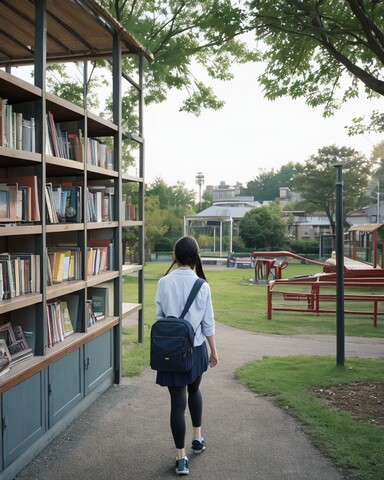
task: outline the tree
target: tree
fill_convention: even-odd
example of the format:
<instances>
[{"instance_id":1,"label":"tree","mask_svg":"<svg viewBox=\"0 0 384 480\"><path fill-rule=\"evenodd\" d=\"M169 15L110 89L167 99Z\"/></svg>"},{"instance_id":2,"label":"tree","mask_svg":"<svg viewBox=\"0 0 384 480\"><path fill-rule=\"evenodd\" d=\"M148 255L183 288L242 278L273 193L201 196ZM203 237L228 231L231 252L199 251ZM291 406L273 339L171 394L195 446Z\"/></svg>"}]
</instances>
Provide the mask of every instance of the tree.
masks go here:
<instances>
[{"instance_id":1,"label":"tree","mask_svg":"<svg viewBox=\"0 0 384 480\"><path fill-rule=\"evenodd\" d=\"M156 198L161 212L161 217L166 227L166 236L172 239L175 239L181 236L183 232L183 220L184 216L192 214L195 203L195 192L192 190L188 190L183 182L177 182L176 185L167 185L163 179L157 178L153 183L148 185L146 192L146 201L150 198Z\"/></svg>"},{"instance_id":2,"label":"tree","mask_svg":"<svg viewBox=\"0 0 384 480\"><path fill-rule=\"evenodd\" d=\"M264 248L268 250L279 250L284 246L285 240L285 225L281 218L279 207L275 205L268 206L263 206L252 209L245 214L240 223L240 236L247 248L251 248L260 249Z\"/></svg>"},{"instance_id":3,"label":"tree","mask_svg":"<svg viewBox=\"0 0 384 480\"><path fill-rule=\"evenodd\" d=\"M199 115L202 109L221 109L225 103L217 97L213 90L206 82L208 78L226 81L232 79L231 66L236 63L243 63L257 58L245 42L237 38L245 31L246 12L229 0L196 0L189 2L182 0L165 1L161 0L143 0L139 2L124 0L100 0L101 5L107 9L124 27L130 33L153 55L153 61L147 62L145 69L145 104L160 103L166 100L171 89L184 90L186 97L180 109ZM79 92L78 80L71 83L62 66L50 67L51 73L61 69L53 83L56 94L64 98L73 100ZM129 58L124 61L123 70L126 75L133 75L138 67ZM98 65L109 65L104 62L92 63L92 70ZM128 97L127 109L136 100ZM201 78L195 77L198 65ZM131 115L126 115L126 120L130 119ZM105 75L100 81L105 81ZM60 81L65 77L65 82Z\"/></svg>"},{"instance_id":4,"label":"tree","mask_svg":"<svg viewBox=\"0 0 384 480\"><path fill-rule=\"evenodd\" d=\"M324 212L328 218L332 229L332 233L335 233L335 193L336 171L334 165L337 163L343 163L343 197L344 203L343 208L345 217L351 211L359 207L369 180L370 168L370 163L362 154L351 148L332 145L318 150L318 155L313 155L308 158L305 163L303 172L295 176L294 183L294 190L301 194L306 203L307 210L314 212Z\"/></svg>"},{"instance_id":5,"label":"tree","mask_svg":"<svg viewBox=\"0 0 384 480\"><path fill-rule=\"evenodd\" d=\"M174 206L182 207L188 210L193 208L195 203L195 191L187 189L184 182L178 182L174 185L167 185L165 181L161 178L156 178L154 182L147 185L146 192L146 196L155 196L159 197L159 207L164 210Z\"/></svg>"},{"instance_id":6,"label":"tree","mask_svg":"<svg viewBox=\"0 0 384 480\"><path fill-rule=\"evenodd\" d=\"M266 200L273 200L279 197L279 191L280 187L291 187L294 175L303 169L302 164L298 163L289 162L278 170L272 169L268 171L261 169L259 174L252 180L248 182L246 187L241 189L241 195L252 195L256 201L262 202Z\"/></svg>"},{"instance_id":7,"label":"tree","mask_svg":"<svg viewBox=\"0 0 384 480\"><path fill-rule=\"evenodd\" d=\"M165 211L161 210L159 205L159 201L158 197L153 196L146 199L145 206L145 249L147 256L153 249L157 238L164 236L168 230L168 227L165 220Z\"/></svg>"},{"instance_id":8,"label":"tree","mask_svg":"<svg viewBox=\"0 0 384 480\"><path fill-rule=\"evenodd\" d=\"M263 44L262 60L266 62L267 67L259 79L263 87L267 98L274 99L284 96L289 96L293 98L304 97L308 105L313 106L324 105L324 115L329 115L344 102L359 95L362 85L369 97L384 95L384 82L382 78L382 72L384 61L384 3L377 0L314 0L310 1L294 0L250 0L249 5L251 18L250 22L258 40L262 40ZM375 111L372 115L370 124L362 126L362 118L357 119L353 133L369 128L384 131L384 115Z\"/></svg>"}]
</instances>

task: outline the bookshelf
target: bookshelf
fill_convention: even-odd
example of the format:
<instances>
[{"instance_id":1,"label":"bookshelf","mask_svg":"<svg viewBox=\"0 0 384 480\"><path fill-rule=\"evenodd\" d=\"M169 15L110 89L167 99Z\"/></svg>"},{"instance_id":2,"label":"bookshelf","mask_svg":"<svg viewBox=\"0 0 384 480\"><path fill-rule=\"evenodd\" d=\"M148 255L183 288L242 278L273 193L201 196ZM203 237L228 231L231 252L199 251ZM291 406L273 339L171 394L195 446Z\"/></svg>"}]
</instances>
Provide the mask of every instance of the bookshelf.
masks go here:
<instances>
[{"instance_id":1,"label":"bookshelf","mask_svg":"<svg viewBox=\"0 0 384 480\"><path fill-rule=\"evenodd\" d=\"M94 0L14 0L0 3L0 16L9 19L0 35L3 47L0 52L0 336L1 343L0 394L2 425L0 436L0 479L11 479L56 435L107 388L121 379L121 331L123 318L134 313L138 315L138 338L143 338L144 182L143 101L143 60L151 56ZM84 62L97 59L112 60L113 86L113 120L102 118L89 111L85 101L82 108L47 92L45 74L47 62ZM128 79L129 87L137 89L139 130L129 138L137 144L137 176L122 172L121 84L122 80L122 57L128 56L137 58L138 80ZM123 232L132 231L135 238L135 259L128 264L122 248ZM34 85L13 74L13 67L34 65ZM136 204L128 206L123 187L125 183L134 186ZM123 302L122 286L125 277L130 277L135 286Z\"/></svg>"}]
</instances>

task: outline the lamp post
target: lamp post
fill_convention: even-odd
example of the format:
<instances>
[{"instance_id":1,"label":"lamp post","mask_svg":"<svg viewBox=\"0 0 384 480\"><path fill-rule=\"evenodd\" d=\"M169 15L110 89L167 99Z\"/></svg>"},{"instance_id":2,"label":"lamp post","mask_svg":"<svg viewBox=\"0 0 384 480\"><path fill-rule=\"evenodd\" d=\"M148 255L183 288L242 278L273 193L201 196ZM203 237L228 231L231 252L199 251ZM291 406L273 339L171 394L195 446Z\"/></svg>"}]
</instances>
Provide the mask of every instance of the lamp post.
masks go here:
<instances>
[{"instance_id":1,"label":"lamp post","mask_svg":"<svg viewBox=\"0 0 384 480\"><path fill-rule=\"evenodd\" d=\"M201 204L202 200L201 193L201 188L204 183L204 175L202 172L198 172L195 178L196 182L196 183L199 187L199 209L201 212Z\"/></svg>"},{"instance_id":2,"label":"lamp post","mask_svg":"<svg viewBox=\"0 0 384 480\"><path fill-rule=\"evenodd\" d=\"M336 169L336 301L337 305L336 310L337 332L337 366L344 366L345 352L344 318L344 245L343 222L343 182L342 175L343 163L337 163L333 165Z\"/></svg>"}]
</instances>

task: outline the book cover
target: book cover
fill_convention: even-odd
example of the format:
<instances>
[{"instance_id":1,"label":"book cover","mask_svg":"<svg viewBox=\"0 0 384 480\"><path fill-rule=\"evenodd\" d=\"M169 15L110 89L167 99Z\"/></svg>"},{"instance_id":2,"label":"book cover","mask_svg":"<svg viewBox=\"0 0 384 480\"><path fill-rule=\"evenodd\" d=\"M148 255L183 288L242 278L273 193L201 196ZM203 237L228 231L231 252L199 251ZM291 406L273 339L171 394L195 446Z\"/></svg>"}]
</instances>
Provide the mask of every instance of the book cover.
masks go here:
<instances>
[{"instance_id":1,"label":"book cover","mask_svg":"<svg viewBox=\"0 0 384 480\"><path fill-rule=\"evenodd\" d=\"M92 300L95 315L98 320L113 315L114 289L113 283L106 283L95 287L91 287L89 291L89 299Z\"/></svg>"},{"instance_id":2,"label":"book cover","mask_svg":"<svg viewBox=\"0 0 384 480\"><path fill-rule=\"evenodd\" d=\"M74 330L69 310L68 306L68 302L64 300L60 300L60 305L62 324L62 328L64 333L64 337L66 337L74 333Z\"/></svg>"},{"instance_id":3,"label":"book cover","mask_svg":"<svg viewBox=\"0 0 384 480\"><path fill-rule=\"evenodd\" d=\"M65 256L65 252L61 251L54 251L54 258L53 279L53 283L60 283L63 281L64 277L64 268Z\"/></svg>"}]
</instances>

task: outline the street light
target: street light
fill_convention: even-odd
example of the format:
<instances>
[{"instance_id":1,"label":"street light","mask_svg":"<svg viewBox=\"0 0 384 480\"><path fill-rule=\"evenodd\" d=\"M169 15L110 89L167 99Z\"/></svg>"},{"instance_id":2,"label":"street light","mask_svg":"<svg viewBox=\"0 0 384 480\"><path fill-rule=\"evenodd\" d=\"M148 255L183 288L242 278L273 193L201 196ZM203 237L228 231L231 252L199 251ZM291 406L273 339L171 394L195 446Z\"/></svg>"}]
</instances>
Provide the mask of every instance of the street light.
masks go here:
<instances>
[{"instance_id":1,"label":"street light","mask_svg":"<svg viewBox=\"0 0 384 480\"><path fill-rule=\"evenodd\" d=\"M204 175L202 172L198 172L195 178L196 182L196 183L199 187L199 209L201 212L201 204L202 200L201 193L201 188L204 183Z\"/></svg>"},{"instance_id":2,"label":"street light","mask_svg":"<svg viewBox=\"0 0 384 480\"><path fill-rule=\"evenodd\" d=\"M337 366L344 366L345 354L344 300L344 251L343 214L343 179L342 177L343 163L336 163L333 165L336 169L336 306L337 340L336 344L337 348Z\"/></svg>"}]
</instances>

